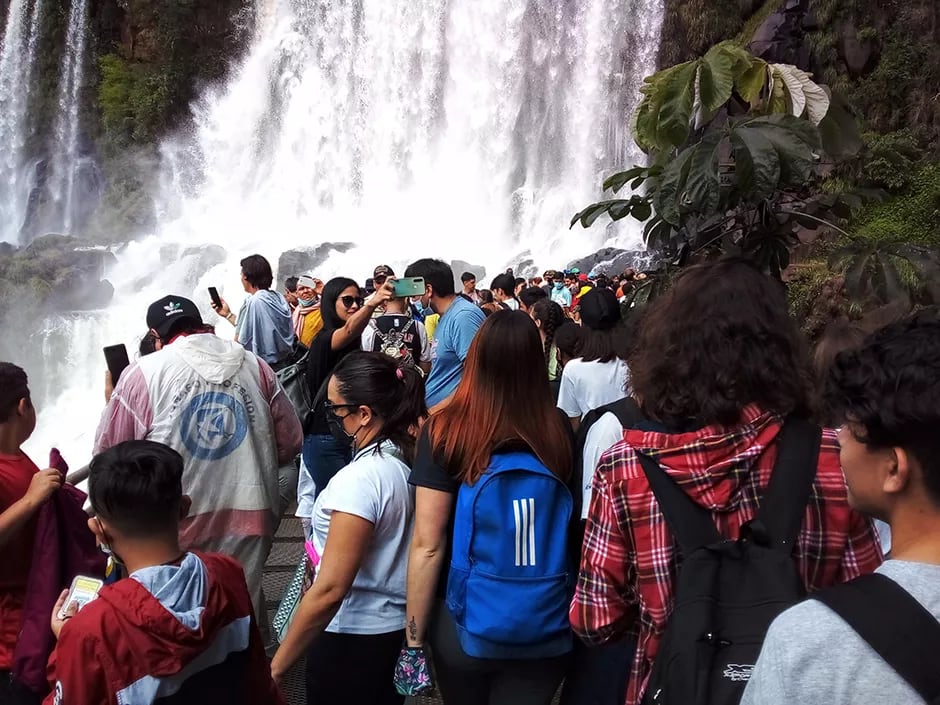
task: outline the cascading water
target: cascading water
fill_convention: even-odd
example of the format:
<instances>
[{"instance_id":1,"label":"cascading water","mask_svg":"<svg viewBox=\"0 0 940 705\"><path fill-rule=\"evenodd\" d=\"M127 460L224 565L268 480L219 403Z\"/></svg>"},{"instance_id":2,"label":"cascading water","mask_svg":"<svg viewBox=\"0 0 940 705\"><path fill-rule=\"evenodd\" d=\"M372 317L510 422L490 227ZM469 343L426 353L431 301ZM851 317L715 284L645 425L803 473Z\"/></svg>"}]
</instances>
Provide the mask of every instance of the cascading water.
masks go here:
<instances>
[{"instance_id":1,"label":"cascading water","mask_svg":"<svg viewBox=\"0 0 940 705\"><path fill-rule=\"evenodd\" d=\"M55 126L51 186L52 197L62 232L72 234L73 226L77 177L88 164L79 152L80 116L79 93L84 83L88 29L88 0L72 0L70 7L59 81L58 112Z\"/></svg>"},{"instance_id":2,"label":"cascading water","mask_svg":"<svg viewBox=\"0 0 940 705\"><path fill-rule=\"evenodd\" d=\"M33 88L35 84L35 62L43 12L44 0L33 0L31 7L29 0L10 0L4 32L0 41L0 241L17 243L25 220L31 182L28 176L30 161L26 149L30 133L27 117Z\"/></svg>"},{"instance_id":3,"label":"cascading water","mask_svg":"<svg viewBox=\"0 0 940 705\"><path fill-rule=\"evenodd\" d=\"M131 347L143 332L147 304L169 291L194 297L212 323L205 286L218 285L234 306L241 301L238 260L255 251L275 262L282 251L329 242L352 242L352 250L331 252L315 269L322 279L341 273L363 280L377 263L391 264L400 274L407 261L426 256L468 261L488 271L484 282L506 265L526 259L541 268L558 267L601 246L638 244L637 228L568 230L571 214L598 197L602 173L641 159L633 150L629 124L643 76L654 70L664 0L361 0L339 3L329 0L257 0L257 31L247 54L225 85L210 90L193 106L193 134L163 145L162 192L158 205L160 226L152 237L127 245L109 275L117 294L106 314L58 317L47 324L47 365L59 365L77 344L92 350L91 362L73 359L74 368L58 373L32 445L40 454L52 443L86 460L91 444L94 417L101 406L101 347L124 340ZM218 255L209 245L222 245L228 254Z\"/></svg>"}]
</instances>

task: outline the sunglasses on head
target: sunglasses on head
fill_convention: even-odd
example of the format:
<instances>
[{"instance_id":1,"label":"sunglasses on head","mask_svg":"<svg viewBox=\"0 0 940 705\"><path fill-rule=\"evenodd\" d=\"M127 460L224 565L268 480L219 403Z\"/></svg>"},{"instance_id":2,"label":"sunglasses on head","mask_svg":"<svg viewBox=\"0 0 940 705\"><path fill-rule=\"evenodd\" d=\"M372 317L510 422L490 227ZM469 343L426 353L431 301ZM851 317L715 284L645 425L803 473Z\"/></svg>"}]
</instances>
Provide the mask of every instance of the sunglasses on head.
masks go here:
<instances>
[{"instance_id":1,"label":"sunglasses on head","mask_svg":"<svg viewBox=\"0 0 940 705\"><path fill-rule=\"evenodd\" d=\"M354 304L361 308L364 304L364 298L357 296L348 296L343 296L339 299L345 308L351 308Z\"/></svg>"}]
</instances>

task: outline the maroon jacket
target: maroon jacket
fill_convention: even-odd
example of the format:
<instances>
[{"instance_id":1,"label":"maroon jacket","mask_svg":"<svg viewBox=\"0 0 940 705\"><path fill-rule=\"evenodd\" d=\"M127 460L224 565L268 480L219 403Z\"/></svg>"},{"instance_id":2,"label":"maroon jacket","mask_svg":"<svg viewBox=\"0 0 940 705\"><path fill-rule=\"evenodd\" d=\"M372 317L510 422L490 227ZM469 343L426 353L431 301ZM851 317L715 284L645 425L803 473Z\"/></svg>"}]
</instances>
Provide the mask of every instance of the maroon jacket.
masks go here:
<instances>
[{"instance_id":1,"label":"maroon jacket","mask_svg":"<svg viewBox=\"0 0 940 705\"><path fill-rule=\"evenodd\" d=\"M41 507L37 515L37 525L20 632L14 652L13 672L20 683L37 694L44 695L49 691L46 676L46 665L55 643L50 626L50 619L56 602L62 590L68 588L76 575L103 577L107 559L97 547L94 535L87 526L88 516L83 509L86 495L74 486L65 484Z\"/></svg>"},{"instance_id":2,"label":"maroon jacket","mask_svg":"<svg viewBox=\"0 0 940 705\"><path fill-rule=\"evenodd\" d=\"M129 577L102 589L98 597L65 623L49 665L49 678L54 690L45 700L46 705L117 705L121 703L172 705L282 705L283 700L273 680L253 614L244 574L236 560L217 554L196 554L205 566L207 582L204 607L196 630L185 627L138 581Z\"/></svg>"}]
</instances>

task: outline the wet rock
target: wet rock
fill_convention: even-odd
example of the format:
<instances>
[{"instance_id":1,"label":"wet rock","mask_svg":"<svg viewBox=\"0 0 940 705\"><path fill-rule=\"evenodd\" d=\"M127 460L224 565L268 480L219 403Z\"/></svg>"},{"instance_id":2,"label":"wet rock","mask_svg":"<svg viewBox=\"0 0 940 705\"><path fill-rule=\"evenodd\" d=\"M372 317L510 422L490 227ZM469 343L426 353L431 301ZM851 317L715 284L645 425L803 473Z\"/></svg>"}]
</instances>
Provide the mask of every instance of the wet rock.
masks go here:
<instances>
[{"instance_id":1,"label":"wet rock","mask_svg":"<svg viewBox=\"0 0 940 705\"><path fill-rule=\"evenodd\" d=\"M280 280L292 276L298 276L302 274L311 274L316 276L317 270L332 252L344 253L355 247L354 243L345 242L337 243L324 243L318 246L291 249L282 253L278 259L276 276Z\"/></svg>"},{"instance_id":2,"label":"wet rock","mask_svg":"<svg viewBox=\"0 0 940 705\"><path fill-rule=\"evenodd\" d=\"M486 278L487 272L486 268L480 265L474 265L461 260L451 260L450 265L454 274L455 284L455 288L459 293L462 289L461 275L467 271L477 277L477 288L485 288L484 283L488 284Z\"/></svg>"},{"instance_id":3,"label":"wet rock","mask_svg":"<svg viewBox=\"0 0 940 705\"><path fill-rule=\"evenodd\" d=\"M569 263L567 269L576 268L585 273L605 273L609 275L617 274L628 268L633 268L639 270L647 269L652 266L653 254L644 250L625 250L618 248L604 248L592 254Z\"/></svg>"},{"instance_id":4,"label":"wet rock","mask_svg":"<svg viewBox=\"0 0 940 705\"><path fill-rule=\"evenodd\" d=\"M838 30L839 41L838 46L839 55L843 60L849 73L854 79L866 74L874 68L878 59L876 41L872 38L861 38L853 22L849 19Z\"/></svg>"}]
</instances>

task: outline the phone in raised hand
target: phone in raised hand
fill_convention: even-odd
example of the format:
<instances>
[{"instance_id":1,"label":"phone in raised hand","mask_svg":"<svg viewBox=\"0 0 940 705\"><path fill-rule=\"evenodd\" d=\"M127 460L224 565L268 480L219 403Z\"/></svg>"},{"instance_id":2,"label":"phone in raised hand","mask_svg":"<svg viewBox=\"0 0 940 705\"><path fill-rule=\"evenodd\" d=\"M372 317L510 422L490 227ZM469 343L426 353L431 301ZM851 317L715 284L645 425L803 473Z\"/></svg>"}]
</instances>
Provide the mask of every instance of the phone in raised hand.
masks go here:
<instances>
[{"instance_id":1,"label":"phone in raised hand","mask_svg":"<svg viewBox=\"0 0 940 705\"><path fill-rule=\"evenodd\" d=\"M124 344L104 347L104 352L107 366L111 376L111 383L116 386L122 373L130 363L127 351Z\"/></svg>"},{"instance_id":2,"label":"phone in raised hand","mask_svg":"<svg viewBox=\"0 0 940 705\"><path fill-rule=\"evenodd\" d=\"M222 307L222 301L217 288L215 287L208 287L208 291L211 299L216 308Z\"/></svg>"},{"instance_id":3,"label":"phone in raised hand","mask_svg":"<svg viewBox=\"0 0 940 705\"><path fill-rule=\"evenodd\" d=\"M424 295L426 290L425 282L423 277L407 277L394 280L394 294L396 298L419 296Z\"/></svg>"}]
</instances>

